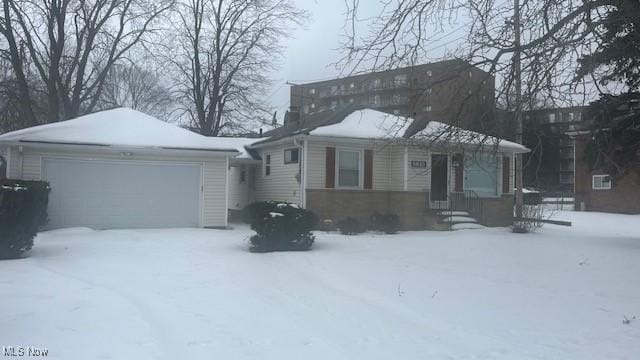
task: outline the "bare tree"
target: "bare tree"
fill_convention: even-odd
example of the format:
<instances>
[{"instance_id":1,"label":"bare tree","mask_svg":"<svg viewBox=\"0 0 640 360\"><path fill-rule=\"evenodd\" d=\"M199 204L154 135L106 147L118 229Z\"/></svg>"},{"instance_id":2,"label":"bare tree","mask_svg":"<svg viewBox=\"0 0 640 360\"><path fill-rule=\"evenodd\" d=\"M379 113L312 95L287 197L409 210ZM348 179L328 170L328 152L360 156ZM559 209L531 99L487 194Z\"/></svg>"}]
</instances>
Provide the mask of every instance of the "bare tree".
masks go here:
<instances>
[{"instance_id":1,"label":"bare tree","mask_svg":"<svg viewBox=\"0 0 640 360\"><path fill-rule=\"evenodd\" d=\"M100 99L110 68L119 62L136 46L144 42L146 35L156 30L154 21L173 4L171 0L54 0L41 2L26 0L3 0L0 33L6 45L1 55L11 63L22 114L25 118L25 126L43 121L56 121L72 118L95 109ZM33 101L37 91L42 91L46 100L45 109L36 108L38 102Z\"/></svg>"},{"instance_id":2,"label":"bare tree","mask_svg":"<svg viewBox=\"0 0 640 360\"><path fill-rule=\"evenodd\" d=\"M296 8L290 0L184 0L178 4L175 16L177 53L172 53L170 61L176 66L183 111L187 114L193 128L205 136L216 136L223 132L239 131L246 127L250 121L262 116L268 122L270 110L262 102L265 91L270 82L264 74L274 67L282 49L280 41L289 34L292 26L301 24L306 18L306 13Z\"/></svg>"},{"instance_id":3,"label":"bare tree","mask_svg":"<svg viewBox=\"0 0 640 360\"><path fill-rule=\"evenodd\" d=\"M172 110L175 101L170 89L164 85L162 79L156 70L146 68L133 64L128 65L118 64L111 67L106 79L99 106L101 108L126 107L130 108L167 120Z\"/></svg>"}]
</instances>

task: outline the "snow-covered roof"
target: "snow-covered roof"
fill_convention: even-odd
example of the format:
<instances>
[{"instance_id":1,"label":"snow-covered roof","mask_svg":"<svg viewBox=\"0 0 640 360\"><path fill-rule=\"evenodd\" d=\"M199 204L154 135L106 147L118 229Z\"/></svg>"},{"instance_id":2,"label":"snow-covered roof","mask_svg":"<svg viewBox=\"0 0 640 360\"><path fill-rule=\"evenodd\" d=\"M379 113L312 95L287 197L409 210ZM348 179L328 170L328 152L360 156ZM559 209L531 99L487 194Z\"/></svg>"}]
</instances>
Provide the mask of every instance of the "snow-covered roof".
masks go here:
<instances>
[{"instance_id":1,"label":"snow-covered roof","mask_svg":"<svg viewBox=\"0 0 640 360\"><path fill-rule=\"evenodd\" d=\"M231 152L244 151L244 145L241 140L231 139L208 138L151 116L128 108L118 108L90 114L66 121L37 126L0 135L0 143L41 143L87 145L113 146L137 148L156 148L186 150L198 150Z\"/></svg>"},{"instance_id":2,"label":"snow-covered roof","mask_svg":"<svg viewBox=\"0 0 640 360\"><path fill-rule=\"evenodd\" d=\"M253 159L252 155L248 152L246 147L256 142L266 140L266 138L255 138L233 137L211 137L207 139L216 144L222 147L236 149L240 154L234 158L239 159Z\"/></svg>"},{"instance_id":3,"label":"snow-covered roof","mask_svg":"<svg viewBox=\"0 0 640 360\"><path fill-rule=\"evenodd\" d=\"M317 127L308 133L313 136L322 136L364 139L401 139L405 137L408 129L414 120L410 118L388 114L383 112L371 109L356 110L338 123ZM517 152L528 152L527 148L520 144L464 129L436 121L429 121L425 128L409 136L408 139L416 141L428 141L433 143L467 145L472 146L476 145L495 146L502 150Z\"/></svg>"},{"instance_id":4,"label":"snow-covered roof","mask_svg":"<svg viewBox=\"0 0 640 360\"><path fill-rule=\"evenodd\" d=\"M520 144L484 134L464 129L436 121L430 121L423 130L419 131L411 136L410 139L439 143L445 143L458 144L472 146L496 146L502 150L507 150L515 152L528 152L529 149Z\"/></svg>"},{"instance_id":5,"label":"snow-covered roof","mask_svg":"<svg viewBox=\"0 0 640 360\"><path fill-rule=\"evenodd\" d=\"M330 125L318 127L311 131L308 135L372 139L385 139L398 138L402 137L413 120L408 118L392 115L371 109L356 110L344 118L341 122Z\"/></svg>"}]
</instances>

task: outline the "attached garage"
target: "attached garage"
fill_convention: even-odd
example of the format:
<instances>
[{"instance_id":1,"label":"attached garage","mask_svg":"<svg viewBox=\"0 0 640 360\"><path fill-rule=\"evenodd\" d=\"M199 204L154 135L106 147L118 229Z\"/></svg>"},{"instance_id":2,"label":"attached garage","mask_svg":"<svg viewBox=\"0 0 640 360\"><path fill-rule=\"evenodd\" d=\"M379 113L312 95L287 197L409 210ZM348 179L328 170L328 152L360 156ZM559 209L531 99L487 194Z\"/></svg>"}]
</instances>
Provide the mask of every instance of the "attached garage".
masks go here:
<instances>
[{"instance_id":1,"label":"attached garage","mask_svg":"<svg viewBox=\"0 0 640 360\"><path fill-rule=\"evenodd\" d=\"M99 228L188 227L198 227L200 224L202 164L181 164L162 162L116 161L94 161L48 158L43 160L43 178L50 183L52 190L50 194L49 215L49 226L56 227L92 226Z\"/></svg>"},{"instance_id":2,"label":"attached garage","mask_svg":"<svg viewBox=\"0 0 640 360\"><path fill-rule=\"evenodd\" d=\"M49 229L84 226L96 229L129 228L222 227L227 225L229 159L238 153L237 149L221 147L214 138L207 138L129 109L114 109L63 122L26 129L0 136L0 146L4 145L8 155L8 178L49 181L51 188L49 203Z\"/></svg>"}]
</instances>

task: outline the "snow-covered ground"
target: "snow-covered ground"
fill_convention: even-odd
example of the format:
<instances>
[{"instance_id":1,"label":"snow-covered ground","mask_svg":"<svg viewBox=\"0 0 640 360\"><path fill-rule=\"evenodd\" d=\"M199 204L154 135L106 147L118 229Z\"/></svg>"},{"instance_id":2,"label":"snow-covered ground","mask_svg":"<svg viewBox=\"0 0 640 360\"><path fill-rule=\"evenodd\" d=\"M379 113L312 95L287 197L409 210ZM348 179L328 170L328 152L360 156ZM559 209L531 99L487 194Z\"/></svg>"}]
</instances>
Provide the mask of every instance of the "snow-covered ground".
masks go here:
<instances>
[{"instance_id":1,"label":"snow-covered ground","mask_svg":"<svg viewBox=\"0 0 640 360\"><path fill-rule=\"evenodd\" d=\"M396 235L365 234L357 236L319 233L314 251L303 253L250 254L246 249L250 230L242 226L234 230L206 230L202 229L93 231L86 229L71 229L39 234L31 258L0 262L0 345L47 347L51 359L506 359L639 359L640 353L640 216L561 212L555 217L575 222L572 228L547 225L540 234L515 235L502 228L448 232L409 232ZM623 325L624 316L631 319L635 314L639 319Z\"/></svg>"}]
</instances>

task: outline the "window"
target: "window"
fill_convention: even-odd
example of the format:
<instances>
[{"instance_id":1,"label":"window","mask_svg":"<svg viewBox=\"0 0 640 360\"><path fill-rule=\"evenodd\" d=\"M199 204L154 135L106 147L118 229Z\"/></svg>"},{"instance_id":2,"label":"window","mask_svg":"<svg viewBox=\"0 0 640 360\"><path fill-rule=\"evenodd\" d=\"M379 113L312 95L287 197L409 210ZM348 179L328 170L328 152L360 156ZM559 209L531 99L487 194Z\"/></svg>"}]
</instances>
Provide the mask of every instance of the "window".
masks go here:
<instances>
[{"instance_id":1,"label":"window","mask_svg":"<svg viewBox=\"0 0 640 360\"><path fill-rule=\"evenodd\" d=\"M609 175L593 175L592 178L592 189L597 190L607 190L611 189L612 185L611 179Z\"/></svg>"},{"instance_id":2,"label":"window","mask_svg":"<svg viewBox=\"0 0 640 360\"><path fill-rule=\"evenodd\" d=\"M336 109L338 104L336 100L332 100L330 104L330 108L333 110Z\"/></svg>"},{"instance_id":3,"label":"window","mask_svg":"<svg viewBox=\"0 0 640 360\"><path fill-rule=\"evenodd\" d=\"M309 94L314 95L316 94L316 90L315 88L311 88L309 91Z\"/></svg>"},{"instance_id":4,"label":"window","mask_svg":"<svg viewBox=\"0 0 640 360\"><path fill-rule=\"evenodd\" d=\"M431 77L432 75L432 71L431 70L427 70L427 72L426 72L428 77Z\"/></svg>"},{"instance_id":5,"label":"window","mask_svg":"<svg viewBox=\"0 0 640 360\"><path fill-rule=\"evenodd\" d=\"M360 160L361 156L359 151L341 150L338 153L338 160L337 164L338 168L338 187L360 187Z\"/></svg>"},{"instance_id":6,"label":"window","mask_svg":"<svg viewBox=\"0 0 640 360\"><path fill-rule=\"evenodd\" d=\"M305 114L309 113L309 107L308 105L304 105L303 107L303 111Z\"/></svg>"},{"instance_id":7,"label":"window","mask_svg":"<svg viewBox=\"0 0 640 360\"><path fill-rule=\"evenodd\" d=\"M427 88L426 91L427 94L431 94L432 92L432 88Z\"/></svg>"},{"instance_id":8,"label":"window","mask_svg":"<svg viewBox=\"0 0 640 360\"><path fill-rule=\"evenodd\" d=\"M426 105L428 106L424 106L423 109L424 112L431 112L432 108L431 105Z\"/></svg>"},{"instance_id":9,"label":"window","mask_svg":"<svg viewBox=\"0 0 640 360\"><path fill-rule=\"evenodd\" d=\"M396 75L394 79L394 85L397 87L405 86L407 83L407 76L406 74L402 74L400 75Z\"/></svg>"},{"instance_id":10,"label":"window","mask_svg":"<svg viewBox=\"0 0 640 360\"><path fill-rule=\"evenodd\" d=\"M299 149L297 148L292 148L290 149L285 149L284 152L284 163L287 164L298 163L299 161Z\"/></svg>"},{"instance_id":11,"label":"window","mask_svg":"<svg viewBox=\"0 0 640 360\"><path fill-rule=\"evenodd\" d=\"M356 86L355 83L350 83L349 88L351 89L355 89Z\"/></svg>"},{"instance_id":12,"label":"window","mask_svg":"<svg viewBox=\"0 0 640 360\"><path fill-rule=\"evenodd\" d=\"M265 176L270 176L271 170L271 155L266 153L264 161L264 166Z\"/></svg>"},{"instance_id":13,"label":"window","mask_svg":"<svg viewBox=\"0 0 640 360\"><path fill-rule=\"evenodd\" d=\"M338 91L338 86L336 85L332 85L331 88L331 93L329 94L333 95L336 95Z\"/></svg>"},{"instance_id":14,"label":"window","mask_svg":"<svg viewBox=\"0 0 640 360\"><path fill-rule=\"evenodd\" d=\"M552 114L548 114L548 122L550 123L554 123L556 119L556 117L555 113L550 113Z\"/></svg>"},{"instance_id":15,"label":"window","mask_svg":"<svg viewBox=\"0 0 640 360\"><path fill-rule=\"evenodd\" d=\"M316 108L316 104L315 103L312 103L310 104L310 108L313 112Z\"/></svg>"},{"instance_id":16,"label":"window","mask_svg":"<svg viewBox=\"0 0 640 360\"><path fill-rule=\"evenodd\" d=\"M498 187L497 183L498 175L498 163L497 158L494 154L478 153L473 153L466 156L464 160L464 190L473 190L481 197L496 196Z\"/></svg>"},{"instance_id":17,"label":"window","mask_svg":"<svg viewBox=\"0 0 640 360\"><path fill-rule=\"evenodd\" d=\"M382 84L382 83L381 79L378 78L374 80L374 88L379 89L377 88L381 88Z\"/></svg>"}]
</instances>

